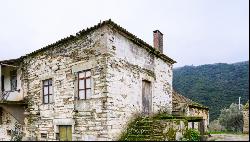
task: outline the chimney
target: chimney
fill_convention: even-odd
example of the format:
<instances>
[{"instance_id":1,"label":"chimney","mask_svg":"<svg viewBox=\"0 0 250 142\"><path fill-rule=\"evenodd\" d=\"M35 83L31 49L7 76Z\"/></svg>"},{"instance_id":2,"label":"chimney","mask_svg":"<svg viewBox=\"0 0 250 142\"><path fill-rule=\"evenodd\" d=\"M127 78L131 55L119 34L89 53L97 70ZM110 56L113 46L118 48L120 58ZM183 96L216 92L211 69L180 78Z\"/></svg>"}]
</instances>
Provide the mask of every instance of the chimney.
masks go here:
<instances>
[{"instance_id":1,"label":"chimney","mask_svg":"<svg viewBox=\"0 0 250 142\"><path fill-rule=\"evenodd\" d=\"M161 52L162 54L163 52L163 35L159 30L155 30L154 32L153 30L153 40L154 48L155 48Z\"/></svg>"}]
</instances>

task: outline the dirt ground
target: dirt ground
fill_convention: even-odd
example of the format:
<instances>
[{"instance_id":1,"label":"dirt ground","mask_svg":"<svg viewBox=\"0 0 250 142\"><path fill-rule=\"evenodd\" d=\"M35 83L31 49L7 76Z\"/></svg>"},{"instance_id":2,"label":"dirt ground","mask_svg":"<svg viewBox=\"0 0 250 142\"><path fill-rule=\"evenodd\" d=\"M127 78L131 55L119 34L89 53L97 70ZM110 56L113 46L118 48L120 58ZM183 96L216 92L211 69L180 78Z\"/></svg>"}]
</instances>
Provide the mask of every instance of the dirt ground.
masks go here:
<instances>
[{"instance_id":1,"label":"dirt ground","mask_svg":"<svg viewBox=\"0 0 250 142\"><path fill-rule=\"evenodd\" d=\"M249 134L244 134L238 135L240 134L236 135L238 134L211 134L211 137L208 138L208 141L249 141Z\"/></svg>"}]
</instances>

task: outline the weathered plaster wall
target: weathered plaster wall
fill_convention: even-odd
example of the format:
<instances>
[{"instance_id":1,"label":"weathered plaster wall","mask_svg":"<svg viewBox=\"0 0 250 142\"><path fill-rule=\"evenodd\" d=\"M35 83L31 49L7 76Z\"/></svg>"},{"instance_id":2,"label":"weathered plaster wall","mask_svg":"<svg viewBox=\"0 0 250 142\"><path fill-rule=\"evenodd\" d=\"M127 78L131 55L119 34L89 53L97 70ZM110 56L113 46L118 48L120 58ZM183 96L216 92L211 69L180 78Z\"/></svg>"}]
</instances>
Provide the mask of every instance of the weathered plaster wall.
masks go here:
<instances>
[{"instance_id":1,"label":"weathered plaster wall","mask_svg":"<svg viewBox=\"0 0 250 142\"><path fill-rule=\"evenodd\" d=\"M109 52L107 78L107 87L108 95L107 104L108 117L107 115L108 122L107 120L109 138L112 140L116 140L120 135L121 131L125 128L128 121L131 120L134 115L139 115L142 111L142 80L146 80L151 82L152 98L152 112L156 113L161 110L171 113L172 107L172 65L166 63L148 52L143 48L133 43L129 40L120 34L114 31L110 30L108 33L108 40L107 38Z\"/></svg>"},{"instance_id":2,"label":"weathered plaster wall","mask_svg":"<svg viewBox=\"0 0 250 142\"><path fill-rule=\"evenodd\" d=\"M7 112L3 110L2 111L2 124L0 124L0 141L10 141L11 139L11 135L12 134L8 133L8 131L11 132L9 131L14 130L15 126L15 123L18 123L19 124L17 120L11 115Z\"/></svg>"},{"instance_id":3,"label":"weathered plaster wall","mask_svg":"<svg viewBox=\"0 0 250 142\"><path fill-rule=\"evenodd\" d=\"M24 60L26 73L23 77L24 82L23 85L28 91L24 92L29 98L29 106L27 110L29 113L25 119L26 125L25 124L26 139L45 140L55 140L58 132L58 125L72 125L73 140L102 140L107 138L107 126L106 122L107 112L104 108L107 97L106 92L107 88L105 83L106 77L106 30L103 26L102 28L90 33L86 36L77 37L80 39L68 42L68 44L60 45L30 57ZM92 94L93 94L89 100L81 100L75 101L74 98L77 93L77 81L76 72L81 71L87 69L91 69L92 79ZM48 79L52 77L53 83L54 104L42 104L42 80ZM41 138L41 133L47 134L47 138Z\"/></svg>"}]
</instances>

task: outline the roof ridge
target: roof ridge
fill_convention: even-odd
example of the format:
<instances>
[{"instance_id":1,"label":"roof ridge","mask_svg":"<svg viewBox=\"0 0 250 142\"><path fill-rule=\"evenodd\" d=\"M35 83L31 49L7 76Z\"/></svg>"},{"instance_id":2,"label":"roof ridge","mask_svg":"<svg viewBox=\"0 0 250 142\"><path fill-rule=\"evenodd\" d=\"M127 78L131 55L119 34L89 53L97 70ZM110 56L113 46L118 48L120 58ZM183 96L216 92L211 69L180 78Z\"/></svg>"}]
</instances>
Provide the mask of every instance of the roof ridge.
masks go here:
<instances>
[{"instance_id":1,"label":"roof ridge","mask_svg":"<svg viewBox=\"0 0 250 142\"><path fill-rule=\"evenodd\" d=\"M101 21L97 24L91 27L87 27L86 29L83 29L73 35L68 36L57 41L53 43L36 50L30 53L24 55L16 59L20 60L24 59L24 58L35 54L42 51L46 50L50 48L54 48L59 45L74 39L76 39L81 36L84 35L85 35L92 31L105 25L109 25L109 26L113 27L119 31L126 34L130 40L131 40L136 43L144 46L148 52L152 53L158 57L172 64L176 63L177 62L170 58L166 55L157 50L152 46L147 43L133 34L129 32L124 28L114 22L110 19L103 21L101 23Z\"/></svg>"},{"instance_id":2,"label":"roof ridge","mask_svg":"<svg viewBox=\"0 0 250 142\"><path fill-rule=\"evenodd\" d=\"M34 51L25 55L20 57L20 58L24 58L31 55L44 50L48 48L56 46L64 42L66 42L70 40L85 34L104 25L112 21L111 20L111 19L107 20L106 20L102 22L100 22L97 24L91 27L87 27L86 29L83 29L76 33L74 34L76 35L71 35L56 41L56 42L49 44L48 45Z\"/></svg>"}]
</instances>

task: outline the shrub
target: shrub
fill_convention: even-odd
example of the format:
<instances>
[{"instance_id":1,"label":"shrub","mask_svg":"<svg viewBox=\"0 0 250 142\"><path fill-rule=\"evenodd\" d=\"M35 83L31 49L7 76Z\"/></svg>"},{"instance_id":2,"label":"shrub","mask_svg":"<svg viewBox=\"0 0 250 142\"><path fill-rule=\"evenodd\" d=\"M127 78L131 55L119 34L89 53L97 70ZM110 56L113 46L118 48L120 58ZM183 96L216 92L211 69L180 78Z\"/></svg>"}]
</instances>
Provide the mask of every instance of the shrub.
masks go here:
<instances>
[{"instance_id":1,"label":"shrub","mask_svg":"<svg viewBox=\"0 0 250 142\"><path fill-rule=\"evenodd\" d=\"M212 132L216 131L215 132L221 131L225 131L224 125L223 127L219 122L219 120L215 120L211 122L208 127L209 131L214 131Z\"/></svg>"},{"instance_id":2,"label":"shrub","mask_svg":"<svg viewBox=\"0 0 250 142\"><path fill-rule=\"evenodd\" d=\"M229 108L222 109L221 112L221 113L218 119L220 124L225 127L226 130L229 131L238 132L242 132L243 128L243 115L241 110L239 110L238 105L234 103L232 103Z\"/></svg>"},{"instance_id":3,"label":"shrub","mask_svg":"<svg viewBox=\"0 0 250 142\"><path fill-rule=\"evenodd\" d=\"M184 138L183 136L182 141L200 141L201 136L200 135L199 131L198 131L195 129L188 129L184 134Z\"/></svg>"}]
</instances>

